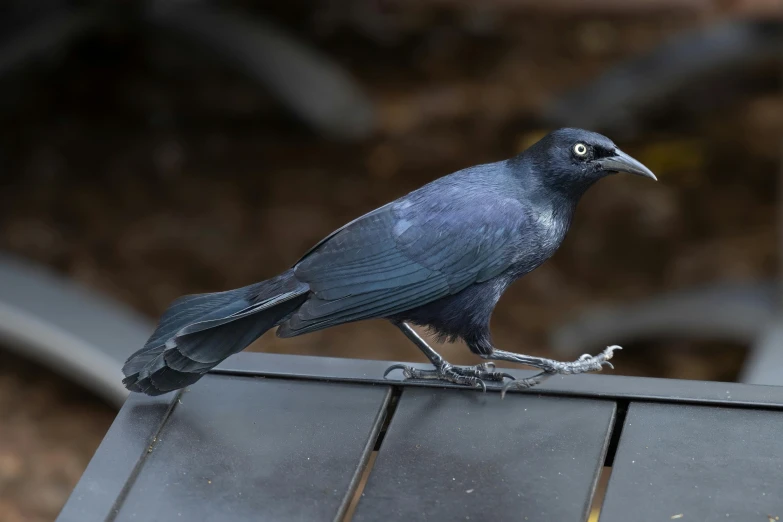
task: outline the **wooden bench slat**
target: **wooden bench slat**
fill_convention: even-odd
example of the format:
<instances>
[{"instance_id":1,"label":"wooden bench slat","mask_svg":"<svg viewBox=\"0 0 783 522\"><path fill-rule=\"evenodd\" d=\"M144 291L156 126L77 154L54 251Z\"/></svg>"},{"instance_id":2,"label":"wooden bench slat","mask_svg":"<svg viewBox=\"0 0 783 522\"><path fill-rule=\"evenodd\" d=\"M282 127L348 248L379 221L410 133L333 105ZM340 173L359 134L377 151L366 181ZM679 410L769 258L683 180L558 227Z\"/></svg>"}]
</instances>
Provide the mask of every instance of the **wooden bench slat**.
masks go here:
<instances>
[{"instance_id":1,"label":"wooden bench slat","mask_svg":"<svg viewBox=\"0 0 783 522\"><path fill-rule=\"evenodd\" d=\"M602 466L615 413L615 403L610 401L543 397L514 394L502 401L498 395L466 391L405 388L354 516L355 522L409 520L525 520L582 521L586 519L597 479Z\"/></svg>"},{"instance_id":2,"label":"wooden bench slat","mask_svg":"<svg viewBox=\"0 0 783 522\"><path fill-rule=\"evenodd\" d=\"M734 406L772 408L783 410L783 386L753 385L723 382L710 382L680 379L649 378L625 376L605 372L600 374L554 375L532 390L536 394L556 396L578 396L603 400L646 401L710 404L724 406ZM230 375L251 375L281 378L295 378L382 384L392 383L405 387L428 387L464 389L462 386L430 381L402 381L402 372L397 371L384 378L384 373L391 363L387 361L313 356L295 356L267 353L242 352L228 358L215 368L212 372ZM538 371L504 367L504 371L519 379L534 376ZM412 363L413 368L432 369L432 365L428 363ZM488 382L490 388L498 386Z\"/></svg>"},{"instance_id":3,"label":"wooden bench slat","mask_svg":"<svg viewBox=\"0 0 783 522\"><path fill-rule=\"evenodd\" d=\"M55 522L85 522L109 520L113 514L117 500L148 450L149 446L172 410L172 402L176 400L176 394L172 393L157 397L151 397L138 394L131 394L118 414L107 434L99 446L77 485L57 518Z\"/></svg>"},{"instance_id":4,"label":"wooden bench slat","mask_svg":"<svg viewBox=\"0 0 783 522\"><path fill-rule=\"evenodd\" d=\"M660 520L720 520L733 521L768 520L768 516L783 518L783 414L774 411L645 403L631 403L627 414L601 515L601 522L626 522Z\"/></svg>"},{"instance_id":5,"label":"wooden bench slat","mask_svg":"<svg viewBox=\"0 0 783 522\"><path fill-rule=\"evenodd\" d=\"M208 375L182 395L148 455L118 512L116 522L145 520L222 521L257 520L333 520L346 508L384 418L391 390L385 386L322 383Z\"/></svg>"}]
</instances>

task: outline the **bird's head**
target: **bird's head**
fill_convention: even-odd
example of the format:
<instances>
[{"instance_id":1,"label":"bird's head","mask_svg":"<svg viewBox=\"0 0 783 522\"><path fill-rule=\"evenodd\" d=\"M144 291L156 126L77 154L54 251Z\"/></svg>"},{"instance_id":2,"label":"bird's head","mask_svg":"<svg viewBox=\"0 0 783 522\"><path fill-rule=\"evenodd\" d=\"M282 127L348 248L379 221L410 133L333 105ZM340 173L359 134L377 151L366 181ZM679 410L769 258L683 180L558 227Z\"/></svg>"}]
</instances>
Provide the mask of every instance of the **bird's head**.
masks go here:
<instances>
[{"instance_id":1,"label":"bird's head","mask_svg":"<svg viewBox=\"0 0 783 522\"><path fill-rule=\"evenodd\" d=\"M580 192L607 175L620 172L638 175L657 180L654 174L644 165L619 149L610 139L600 134L580 129L564 128L552 132L521 154L535 166L535 172L539 173L544 184L568 190L572 189Z\"/></svg>"}]
</instances>

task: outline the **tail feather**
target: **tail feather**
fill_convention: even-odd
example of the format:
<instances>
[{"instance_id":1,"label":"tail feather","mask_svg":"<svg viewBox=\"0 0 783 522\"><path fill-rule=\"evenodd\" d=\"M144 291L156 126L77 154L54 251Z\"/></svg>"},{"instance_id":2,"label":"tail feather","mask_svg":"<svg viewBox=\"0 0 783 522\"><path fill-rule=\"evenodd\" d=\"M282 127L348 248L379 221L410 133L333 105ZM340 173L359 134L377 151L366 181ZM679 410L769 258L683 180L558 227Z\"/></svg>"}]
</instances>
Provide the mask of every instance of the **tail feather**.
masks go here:
<instances>
[{"instance_id":1,"label":"tail feather","mask_svg":"<svg viewBox=\"0 0 783 522\"><path fill-rule=\"evenodd\" d=\"M296 280L291 270L278 277L239 289L216 293L185 296L175 301L163 315L157 328L143 348L130 356L123 368L125 386L130 390L151 395L159 395L194 383L205 373L229 356L242 350L295 310L306 300L309 289L307 285Z\"/></svg>"}]
</instances>

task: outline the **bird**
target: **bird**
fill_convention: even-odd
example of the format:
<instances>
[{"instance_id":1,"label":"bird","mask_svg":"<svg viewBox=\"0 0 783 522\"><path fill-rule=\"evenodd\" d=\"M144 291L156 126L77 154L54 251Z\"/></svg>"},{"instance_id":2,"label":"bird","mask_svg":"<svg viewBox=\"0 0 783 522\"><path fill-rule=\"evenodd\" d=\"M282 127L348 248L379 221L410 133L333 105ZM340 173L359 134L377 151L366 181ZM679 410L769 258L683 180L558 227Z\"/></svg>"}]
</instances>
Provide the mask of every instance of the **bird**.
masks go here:
<instances>
[{"instance_id":1,"label":"bird","mask_svg":"<svg viewBox=\"0 0 783 522\"><path fill-rule=\"evenodd\" d=\"M189 386L229 356L241 351L267 331L276 327L277 337L288 338L347 323L378 318L389 320L428 357L433 369L423 369L404 364L391 364L384 376L399 368L405 380L437 381L486 390L486 382L503 383L503 390L531 388L552 375L600 371L620 346L610 346L596 356L586 354L569 363L499 349L493 344L489 326L491 314L504 291L516 280L540 266L556 252L566 235L581 196L603 177L622 172L658 180L650 169L618 148L608 137L584 129L564 128L554 130L522 152L508 159L466 168L437 179L342 226L317 243L290 268L272 278L237 289L183 296L173 302L161 317L146 345L129 357L123 367L124 385L131 391L155 396ZM426 327L441 341L463 340L469 350L487 362L471 366L452 366L416 332L413 326ZM539 374L521 380L496 369L494 361L518 363L541 370Z\"/></svg>"}]
</instances>

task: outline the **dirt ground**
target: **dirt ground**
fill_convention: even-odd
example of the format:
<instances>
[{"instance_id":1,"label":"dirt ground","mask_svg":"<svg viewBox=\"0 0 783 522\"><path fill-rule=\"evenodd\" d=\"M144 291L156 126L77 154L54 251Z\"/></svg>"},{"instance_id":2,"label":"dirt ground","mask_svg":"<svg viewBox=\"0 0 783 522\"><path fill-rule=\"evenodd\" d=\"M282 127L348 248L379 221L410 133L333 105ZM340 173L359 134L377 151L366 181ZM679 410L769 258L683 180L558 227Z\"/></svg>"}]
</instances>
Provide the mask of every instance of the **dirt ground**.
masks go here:
<instances>
[{"instance_id":1,"label":"dirt ground","mask_svg":"<svg viewBox=\"0 0 783 522\"><path fill-rule=\"evenodd\" d=\"M275 16L350 68L378 105L380 130L372 140L357 144L336 143L313 135L247 80L218 66L206 66L169 43L119 34L84 43L50 74L24 73L24 86L0 126L0 249L47 265L154 317L181 294L233 288L272 276L290 265L310 246L341 224L430 180L466 166L507 157L524 148L543 131L535 122L536 109L556 92L588 78L607 65L654 46L662 37L699 22L696 17L641 17L619 21L523 16L502 19L488 35L450 17L416 14L397 22L394 44L369 40L356 27L343 32L332 22L296 19L284 10ZM501 301L491 324L497 345L532 354L547 354L547 331L592 304L628 301L668 290L717 281L756 280L777 271L776 193L778 146L783 129L783 104L776 93L763 92L740 98L719 113L697 121L674 121L630 142L612 138L658 173L660 184L629 178L607 179L585 196L564 246L552 260L513 286ZM47 521L56 515L112 420L114 411L79 388L8 353L0 352L0 508L4 521ZM622 374L732 381L743 359L742 347L705 343L659 343L625 348L616 368ZM282 341L267 333L252 349L276 352L419 361L424 357L388 324L372 320ZM442 353L455 364L475 361L461 345L445 347Z\"/></svg>"},{"instance_id":2,"label":"dirt ground","mask_svg":"<svg viewBox=\"0 0 783 522\"><path fill-rule=\"evenodd\" d=\"M79 478L116 414L113 409L76 385L66 381L39 366L4 351L0 351L0 416L3 424L0 430L0 521L9 522L49 521L54 519Z\"/></svg>"}]
</instances>

